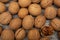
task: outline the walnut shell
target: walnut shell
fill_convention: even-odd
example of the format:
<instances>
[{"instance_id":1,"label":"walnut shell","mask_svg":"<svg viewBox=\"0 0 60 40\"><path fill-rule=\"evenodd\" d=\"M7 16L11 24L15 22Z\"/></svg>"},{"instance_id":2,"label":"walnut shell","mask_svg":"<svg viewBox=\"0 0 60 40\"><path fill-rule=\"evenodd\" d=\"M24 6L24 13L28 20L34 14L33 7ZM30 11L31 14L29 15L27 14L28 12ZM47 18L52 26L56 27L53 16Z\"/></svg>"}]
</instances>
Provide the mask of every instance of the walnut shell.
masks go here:
<instances>
[{"instance_id":1,"label":"walnut shell","mask_svg":"<svg viewBox=\"0 0 60 40\"><path fill-rule=\"evenodd\" d=\"M41 0L41 6L42 8L46 8L52 5L53 1L54 0Z\"/></svg>"},{"instance_id":2,"label":"walnut shell","mask_svg":"<svg viewBox=\"0 0 60 40\"><path fill-rule=\"evenodd\" d=\"M44 36L47 36L52 35L54 31L52 27L53 26L45 26L41 29L42 31L42 33L40 33Z\"/></svg>"},{"instance_id":3,"label":"walnut shell","mask_svg":"<svg viewBox=\"0 0 60 40\"><path fill-rule=\"evenodd\" d=\"M28 34L28 39L31 40L39 40L40 38L40 34L38 30L37 29L33 29L29 31Z\"/></svg>"},{"instance_id":4,"label":"walnut shell","mask_svg":"<svg viewBox=\"0 0 60 40\"><path fill-rule=\"evenodd\" d=\"M2 32L2 27L0 25L0 35Z\"/></svg>"},{"instance_id":5,"label":"walnut shell","mask_svg":"<svg viewBox=\"0 0 60 40\"><path fill-rule=\"evenodd\" d=\"M60 19L56 18L54 18L51 22L51 26L55 29L53 30L60 31Z\"/></svg>"},{"instance_id":6,"label":"walnut shell","mask_svg":"<svg viewBox=\"0 0 60 40\"><path fill-rule=\"evenodd\" d=\"M34 3L38 3L42 0L30 0Z\"/></svg>"},{"instance_id":7,"label":"walnut shell","mask_svg":"<svg viewBox=\"0 0 60 40\"><path fill-rule=\"evenodd\" d=\"M40 15L36 17L35 20L35 26L36 28L40 28L45 24L46 20L46 18L44 16Z\"/></svg>"},{"instance_id":8,"label":"walnut shell","mask_svg":"<svg viewBox=\"0 0 60 40\"><path fill-rule=\"evenodd\" d=\"M1 39L4 40L14 40L14 32L12 30L8 29L4 29L1 35Z\"/></svg>"},{"instance_id":9,"label":"walnut shell","mask_svg":"<svg viewBox=\"0 0 60 40\"><path fill-rule=\"evenodd\" d=\"M45 14L44 14L47 19L52 19L56 17L57 13L57 11L54 7L50 6L49 8L48 6L45 10Z\"/></svg>"},{"instance_id":10,"label":"walnut shell","mask_svg":"<svg viewBox=\"0 0 60 40\"><path fill-rule=\"evenodd\" d=\"M23 18L28 15L28 9L26 8L21 8L18 13L18 16L21 18Z\"/></svg>"},{"instance_id":11,"label":"walnut shell","mask_svg":"<svg viewBox=\"0 0 60 40\"><path fill-rule=\"evenodd\" d=\"M36 4L31 4L28 8L29 11L31 15L36 16L40 15L41 13L41 9L40 5Z\"/></svg>"},{"instance_id":12,"label":"walnut shell","mask_svg":"<svg viewBox=\"0 0 60 40\"><path fill-rule=\"evenodd\" d=\"M22 25L24 29L31 29L33 27L34 23L34 18L30 15L26 15L28 16L25 16L23 20Z\"/></svg>"},{"instance_id":13,"label":"walnut shell","mask_svg":"<svg viewBox=\"0 0 60 40\"><path fill-rule=\"evenodd\" d=\"M60 7L60 0L54 0L54 4L59 7Z\"/></svg>"},{"instance_id":14,"label":"walnut shell","mask_svg":"<svg viewBox=\"0 0 60 40\"><path fill-rule=\"evenodd\" d=\"M60 8L56 11L58 11L58 15L60 18Z\"/></svg>"},{"instance_id":15,"label":"walnut shell","mask_svg":"<svg viewBox=\"0 0 60 40\"><path fill-rule=\"evenodd\" d=\"M9 1L10 0L0 0L0 2L4 2L5 3Z\"/></svg>"},{"instance_id":16,"label":"walnut shell","mask_svg":"<svg viewBox=\"0 0 60 40\"><path fill-rule=\"evenodd\" d=\"M44 37L39 40L50 40L49 37Z\"/></svg>"},{"instance_id":17,"label":"walnut shell","mask_svg":"<svg viewBox=\"0 0 60 40\"><path fill-rule=\"evenodd\" d=\"M4 3L0 2L0 13L4 12L6 9L6 7Z\"/></svg>"},{"instance_id":18,"label":"walnut shell","mask_svg":"<svg viewBox=\"0 0 60 40\"><path fill-rule=\"evenodd\" d=\"M2 12L4 13L0 14L0 23L3 24L7 24L11 21L12 17L12 15L8 12Z\"/></svg>"},{"instance_id":19,"label":"walnut shell","mask_svg":"<svg viewBox=\"0 0 60 40\"><path fill-rule=\"evenodd\" d=\"M12 19L9 25L9 27L13 30L17 30L20 26L21 28L21 19L17 18L13 18L15 19Z\"/></svg>"},{"instance_id":20,"label":"walnut shell","mask_svg":"<svg viewBox=\"0 0 60 40\"><path fill-rule=\"evenodd\" d=\"M24 29L20 28L21 29L18 29L15 33L16 40L23 40L25 37L26 33Z\"/></svg>"},{"instance_id":21,"label":"walnut shell","mask_svg":"<svg viewBox=\"0 0 60 40\"><path fill-rule=\"evenodd\" d=\"M16 14L19 10L19 6L17 2L12 1L11 3L10 1L9 7L10 8L8 8L11 13L12 14Z\"/></svg>"},{"instance_id":22,"label":"walnut shell","mask_svg":"<svg viewBox=\"0 0 60 40\"><path fill-rule=\"evenodd\" d=\"M30 5L31 4L31 0L18 0L19 5L22 7L26 7Z\"/></svg>"}]
</instances>

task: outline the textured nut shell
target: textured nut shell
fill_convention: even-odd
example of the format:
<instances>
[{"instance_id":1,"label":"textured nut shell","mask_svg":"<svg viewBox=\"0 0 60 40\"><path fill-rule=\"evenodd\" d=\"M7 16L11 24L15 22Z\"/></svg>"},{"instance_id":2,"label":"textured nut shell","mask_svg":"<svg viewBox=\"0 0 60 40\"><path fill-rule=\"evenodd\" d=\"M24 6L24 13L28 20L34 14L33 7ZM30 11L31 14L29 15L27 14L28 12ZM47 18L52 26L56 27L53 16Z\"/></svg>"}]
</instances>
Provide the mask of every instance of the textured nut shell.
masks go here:
<instances>
[{"instance_id":1,"label":"textured nut shell","mask_svg":"<svg viewBox=\"0 0 60 40\"><path fill-rule=\"evenodd\" d=\"M56 31L60 31L60 19L56 18L51 21L51 25Z\"/></svg>"},{"instance_id":2,"label":"textured nut shell","mask_svg":"<svg viewBox=\"0 0 60 40\"><path fill-rule=\"evenodd\" d=\"M30 0L34 3L38 3L42 0Z\"/></svg>"},{"instance_id":3,"label":"textured nut shell","mask_svg":"<svg viewBox=\"0 0 60 40\"><path fill-rule=\"evenodd\" d=\"M36 28L40 28L45 24L46 20L46 18L44 16L40 15L36 17L35 20L35 26Z\"/></svg>"},{"instance_id":4,"label":"textured nut shell","mask_svg":"<svg viewBox=\"0 0 60 40\"><path fill-rule=\"evenodd\" d=\"M2 32L2 27L0 25L0 35Z\"/></svg>"},{"instance_id":5,"label":"textured nut shell","mask_svg":"<svg viewBox=\"0 0 60 40\"><path fill-rule=\"evenodd\" d=\"M60 18L60 8L56 11L58 11L58 15Z\"/></svg>"},{"instance_id":6,"label":"textured nut shell","mask_svg":"<svg viewBox=\"0 0 60 40\"><path fill-rule=\"evenodd\" d=\"M10 0L0 0L0 2L4 2L5 3L9 1Z\"/></svg>"},{"instance_id":7,"label":"textured nut shell","mask_svg":"<svg viewBox=\"0 0 60 40\"><path fill-rule=\"evenodd\" d=\"M14 1L10 2L9 6L9 10L11 13L12 14L16 14L19 10L19 6L17 2L12 2Z\"/></svg>"},{"instance_id":8,"label":"textured nut shell","mask_svg":"<svg viewBox=\"0 0 60 40\"><path fill-rule=\"evenodd\" d=\"M1 1L0 3L0 13L4 12L6 9L5 3L4 5Z\"/></svg>"},{"instance_id":9,"label":"textured nut shell","mask_svg":"<svg viewBox=\"0 0 60 40\"><path fill-rule=\"evenodd\" d=\"M50 40L49 37L44 37L39 40Z\"/></svg>"},{"instance_id":10,"label":"textured nut shell","mask_svg":"<svg viewBox=\"0 0 60 40\"><path fill-rule=\"evenodd\" d=\"M14 30L17 30L20 26L21 28L21 19L17 18L13 18L15 19L12 19L9 25L10 28Z\"/></svg>"},{"instance_id":11,"label":"textured nut shell","mask_svg":"<svg viewBox=\"0 0 60 40\"><path fill-rule=\"evenodd\" d=\"M52 7L47 7L45 10L45 14L44 14L47 19L51 19L55 18L57 14L57 11L54 7L50 6Z\"/></svg>"},{"instance_id":12,"label":"textured nut shell","mask_svg":"<svg viewBox=\"0 0 60 40\"><path fill-rule=\"evenodd\" d=\"M23 18L28 15L28 9L26 8L21 8L18 13L18 16L21 18Z\"/></svg>"},{"instance_id":13,"label":"textured nut shell","mask_svg":"<svg viewBox=\"0 0 60 40\"><path fill-rule=\"evenodd\" d=\"M60 7L60 0L54 0L54 4L59 7Z\"/></svg>"},{"instance_id":14,"label":"textured nut shell","mask_svg":"<svg viewBox=\"0 0 60 40\"><path fill-rule=\"evenodd\" d=\"M52 26L45 26L40 30L42 30L42 34L43 36L47 36L52 35L54 31Z\"/></svg>"},{"instance_id":15,"label":"textured nut shell","mask_svg":"<svg viewBox=\"0 0 60 40\"><path fill-rule=\"evenodd\" d=\"M7 24L11 21L12 17L12 15L8 12L3 12L0 16L0 23L3 24Z\"/></svg>"},{"instance_id":16,"label":"textured nut shell","mask_svg":"<svg viewBox=\"0 0 60 40\"><path fill-rule=\"evenodd\" d=\"M31 15L36 16L41 14L41 9L40 5L36 4L31 4L28 8L29 11Z\"/></svg>"},{"instance_id":17,"label":"textured nut shell","mask_svg":"<svg viewBox=\"0 0 60 40\"><path fill-rule=\"evenodd\" d=\"M38 30L37 29L33 29L29 31L28 34L28 39L31 40L39 40L40 38L40 34Z\"/></svg>"},{"instance_id":18,"label":"textured nut shell","mask_svg":"<svg viewBox=\"0 0 60 40\"><path fill-rule=\"evenodd\" d=\"M33 27L34 23L34 19L31 15L27 15L29 16L24 17L22 24L23 28L26 29L31 29Z\"/></svg>"},{"instance_id":19,"label":"textured nut shell","mask_svg":"<svg viewBox=\"0 0 60 40\"><path fill-rule=\"evenodd\" d=\"M21 28L22 29L18 29L15 34L16 40L20 40L24 39L24 38L26 34L25 30Z\"/></svg>"},{"instance_id":20,"label":"textured nut shell","mask_svg":"<svg viewBox=\"0 0 60 40\"><path fill-rule=\"evenodd\" d=\"M8 29L4 29L1 35L2 40L14 40L14 32L13 31Z\"/></svg>"},{"instance_id":21,"label":"textured nut shell","mask_svg":"<svg viewBox=\"0 0 60 40\"><path fill-rule=\"evenodd\" d=\"M41 0L41 4L42 8L46 8L52 5L53 1L54 0Z\"/></svg>"},{"instance_id":22,"label":"textured nut shell","mask_svg":"<svg viewBox=\"0 0 60 40\"><path fill-rule=\"evenodd\" d=\"M19 5L22 7L26 7L30 5L31 4L31 0L18 0Z\"/></svg>"}]
</instances>

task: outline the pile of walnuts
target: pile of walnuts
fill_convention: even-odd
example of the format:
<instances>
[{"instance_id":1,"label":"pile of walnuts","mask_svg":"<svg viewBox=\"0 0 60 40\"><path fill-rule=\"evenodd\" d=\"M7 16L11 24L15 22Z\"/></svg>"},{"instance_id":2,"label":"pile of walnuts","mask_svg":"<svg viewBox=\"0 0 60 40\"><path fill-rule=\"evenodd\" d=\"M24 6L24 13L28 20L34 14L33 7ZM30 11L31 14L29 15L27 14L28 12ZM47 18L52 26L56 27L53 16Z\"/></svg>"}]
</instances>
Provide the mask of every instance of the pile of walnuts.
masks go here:
<instances>
[{"instance_id":1,"label":"pile of walnuts","mask_svg":"<svg viewBox=\"0 0 60 40\"><path fill-rule=\"evenodd\" d=\"M49 36L53 35L55 30L56 31L57 31L59 37L60 39L60 0L10 0L12 1L6 0L0 0L0 23L1 25L0 26L0 32L1 40L23 40L27 37L28 40L50 40ZM46 21L49 20L50 20L50 21L49 25L46 25ZM3 26L1 26L2 25L8 25L8 28L3 28ZM17 15L17 17L13 17L16 15Z\"/></svg>"}]
</instances>

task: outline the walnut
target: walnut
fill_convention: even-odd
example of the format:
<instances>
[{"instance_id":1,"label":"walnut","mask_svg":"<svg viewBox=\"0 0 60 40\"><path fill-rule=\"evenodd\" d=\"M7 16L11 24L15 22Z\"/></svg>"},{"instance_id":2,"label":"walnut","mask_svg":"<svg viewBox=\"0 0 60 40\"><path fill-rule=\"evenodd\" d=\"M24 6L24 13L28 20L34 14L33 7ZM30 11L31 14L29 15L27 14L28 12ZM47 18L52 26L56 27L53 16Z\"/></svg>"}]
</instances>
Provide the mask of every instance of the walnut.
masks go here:
<instances>
[{"instance_id":1,"label":"walnut","mask_svg":"<svg viewBox=\"0 0 60 40\"><path fill-rule=\"evenodd\" d=\"M52 27L53 26L46 26L42 27L41 31L42 29L42 33L40 33L44 36L47 36L52 35L54 31Z\"/></svg>"},{"instance_id":2,"label":"walnut","mask_svg":"<svg viewBox=\"0 0 60 40\"><path fill-rule=\"evenodd\" d=\"M1 39L4 40L14 40L14 32L12 30L8 29L4 29L1 35Z\"/></svg>"}]
</instances>

